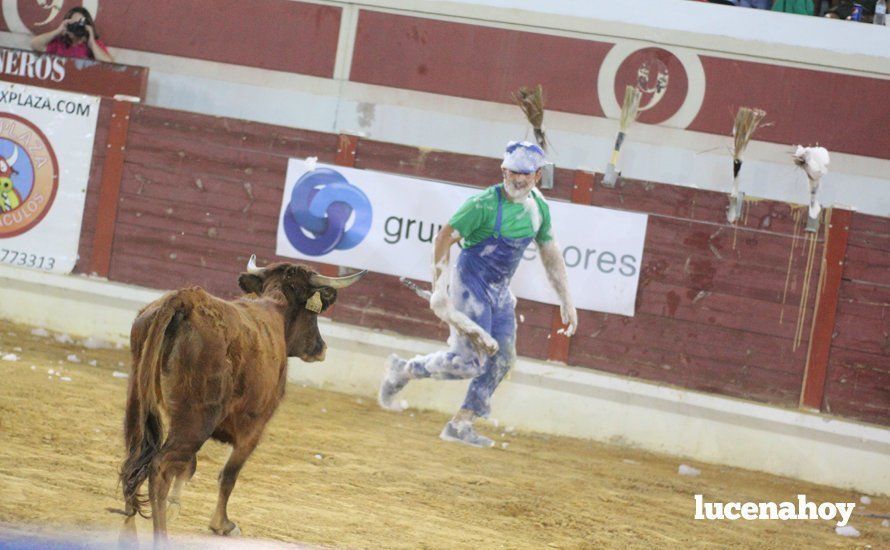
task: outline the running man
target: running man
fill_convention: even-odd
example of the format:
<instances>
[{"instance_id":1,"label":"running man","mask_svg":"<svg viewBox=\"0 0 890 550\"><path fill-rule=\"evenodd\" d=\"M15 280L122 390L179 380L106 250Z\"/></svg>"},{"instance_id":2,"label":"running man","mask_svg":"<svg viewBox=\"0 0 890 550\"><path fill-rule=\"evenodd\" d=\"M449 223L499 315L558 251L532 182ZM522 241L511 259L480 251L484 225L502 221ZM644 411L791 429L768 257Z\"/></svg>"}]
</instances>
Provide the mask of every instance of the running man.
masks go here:
<instances>
[{"instance_id":1,"label":"running man","mask_svg":"<svg viewBox=\"0 0 890 550\"><path fill-rule=\"evenodd\" d=\"M516 300L509 288L510 282L528 245L535 239L550 283L559 297L562 321L567 325L566 335L571 337L577 326L577 315L569 294L565 264L560 249L554 239L548 204L536 186L540 180L546 160L544 151L536 144L524 141L508 143L501 166L503 181L472 197L464 203L437 235L434 248L432 293L429 304L438 317L450 325L449 350L405 360L393 354L386 360L386 369L379 393L379 403L384 408L398 411L403 409L394 399L410 380L424 378L451 380L472 378L464 403L440 434L441 439L481 447L492 447L495 441L476 432L472 424L476 418L489 416L491 395L515 362ZM453 280L449 284L451 246L458 242L462 243Z\"/></svg>"}]
</instances>

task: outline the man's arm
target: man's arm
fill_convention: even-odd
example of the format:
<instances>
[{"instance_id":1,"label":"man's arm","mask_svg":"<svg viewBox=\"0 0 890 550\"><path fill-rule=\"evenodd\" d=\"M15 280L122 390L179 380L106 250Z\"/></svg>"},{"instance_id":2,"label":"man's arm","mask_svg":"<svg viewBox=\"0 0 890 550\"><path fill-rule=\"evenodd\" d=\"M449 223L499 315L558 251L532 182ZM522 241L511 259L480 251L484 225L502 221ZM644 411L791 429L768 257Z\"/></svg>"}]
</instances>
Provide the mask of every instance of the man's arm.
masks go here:
<instances>
[{"instance_id":1,"label":"man's arm","mask_svg":"<svg viewBox=\"0 0 890 550\"><path fill-rule=\"evenodd\" d=\"M568 288L566 267L560 249L555 240L550 240L543 244L539 245L540 254L549 282L559 297L562 322L567 325L565 332L566 336L570 337L575 333L578 323L577 312L572 303Z\"/></svg>"},{"instance_id":2,"label":"man's arm","mask_svg":"<svg viewBox=\"0 0 890 550\"><path fill-rule=\"evenodd\" d=\"M433 259L433 271L432 286L434 296L437 292L441 292L443 298L447 298L448 277L450 260L450 251L452 246L460 240L460 234L449 224L445 224L438 233L435 240Z\"/></svg>"}]
</instances>

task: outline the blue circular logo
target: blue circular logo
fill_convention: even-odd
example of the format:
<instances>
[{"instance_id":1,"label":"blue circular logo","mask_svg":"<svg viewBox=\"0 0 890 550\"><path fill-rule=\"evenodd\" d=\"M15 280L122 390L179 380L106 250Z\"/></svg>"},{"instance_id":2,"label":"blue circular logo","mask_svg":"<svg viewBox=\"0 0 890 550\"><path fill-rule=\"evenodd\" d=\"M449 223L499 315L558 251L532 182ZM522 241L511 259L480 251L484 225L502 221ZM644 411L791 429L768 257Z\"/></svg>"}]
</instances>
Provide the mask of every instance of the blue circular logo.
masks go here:
<instances>
[{"instance_id":1,"label":"blue circular logo","mask_svg":"<svg viewBox=\"0 0 890 550\"><path fill-rule=\"evenodd\" d=\"M327 168L318 168L302 175L294 186L283 220L284 231L290 243L301 253L311 256L321 256L335 249L348 250L360 244L370 230L372 218L372 208L367 196L338 172ZM351 226L346 228L351 219Z\"/></svg>"}]
</instances>

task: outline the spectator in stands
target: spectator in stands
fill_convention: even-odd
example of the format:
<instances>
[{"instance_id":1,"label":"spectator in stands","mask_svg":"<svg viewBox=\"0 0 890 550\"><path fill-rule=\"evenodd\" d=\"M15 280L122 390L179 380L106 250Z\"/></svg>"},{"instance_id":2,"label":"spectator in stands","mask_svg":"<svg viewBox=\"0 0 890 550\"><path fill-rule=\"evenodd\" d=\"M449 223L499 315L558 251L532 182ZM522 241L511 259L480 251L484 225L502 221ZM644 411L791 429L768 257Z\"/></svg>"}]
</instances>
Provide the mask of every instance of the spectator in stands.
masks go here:
<instances>
[{"instance_id":1,"label":"spectator in stands","mask_svg":"<svg viewBox=\"0 0 890 550\"><path fill-rule=\"evenodd\" d=\"M815 6L814 5L813 0L777 0L773 3L772 10L775 11L807 15L814 15Z\"/></svg>"},{"instance_id":2,"label":"spectator in stands","mask_svg":"<svg viewBox=\"0 0 890 550\"><path fill-rule=\"evenodd\" d=\"M720 4L759 9L771 9L773 0L710 0L710 3L715 3Z\"/></svg>"},{"instance_id":3,"label":"spectator in stands","mask_svg":"<svg viewBox=\"0 0 890 550\"><path fill-rule=\"evenodd\" d=\"M35 36L31 42L32 48L37 51L74 58L91 59L107 62L114 62L105 44L99 39L99 35L92 17L88 10L82 7L76 7L69 10L59 27L51 31Z\"/></svg>"},{"instance_id":4,"label":"spectator in stands","mask_svg":"<svg viewBox=\"0 0 890 550\"><path fill-rule=\"evenodd\" d=\"M837 4L833 6L826 12L825 17L830 18L835 18L845 20L851 19L854 1L852 0L840 0ZM862 5L862 21L867 22L871 22L875 12L876 0L856 0L855 3Z\"/></svg>"}]
</instances>

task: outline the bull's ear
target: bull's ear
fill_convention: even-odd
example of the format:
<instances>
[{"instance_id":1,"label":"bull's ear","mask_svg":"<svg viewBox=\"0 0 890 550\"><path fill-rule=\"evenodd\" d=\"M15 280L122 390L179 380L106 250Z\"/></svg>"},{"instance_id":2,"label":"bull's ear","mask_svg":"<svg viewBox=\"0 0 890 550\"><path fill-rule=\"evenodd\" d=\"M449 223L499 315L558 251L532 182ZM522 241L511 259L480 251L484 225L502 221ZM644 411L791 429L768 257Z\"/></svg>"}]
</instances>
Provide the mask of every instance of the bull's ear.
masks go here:
<instances>
[{"instance_id":1,"label":"bull's ear","mask_svg":"<svg viewBox=\"0 0 890 550\"><path fill-rule=\"evenodd\" d=\"M252 293L260 295L262 291L262 280L258 275L247 273L243 273L239 276L238 283L241 289L246 293Z\"/></svg>"},{"instance_id":2,"label":"bull's ear","mask_svg":"<svg viewBox=\"0 0 890 550\"><path fill-rule=\"evenodd\" d=\"M337 298L337 292L335 289L328 287L321 287L319 290L323 306L323 311L327 309L332 305L333 305Z\"/></svg>"}]
</instances>

